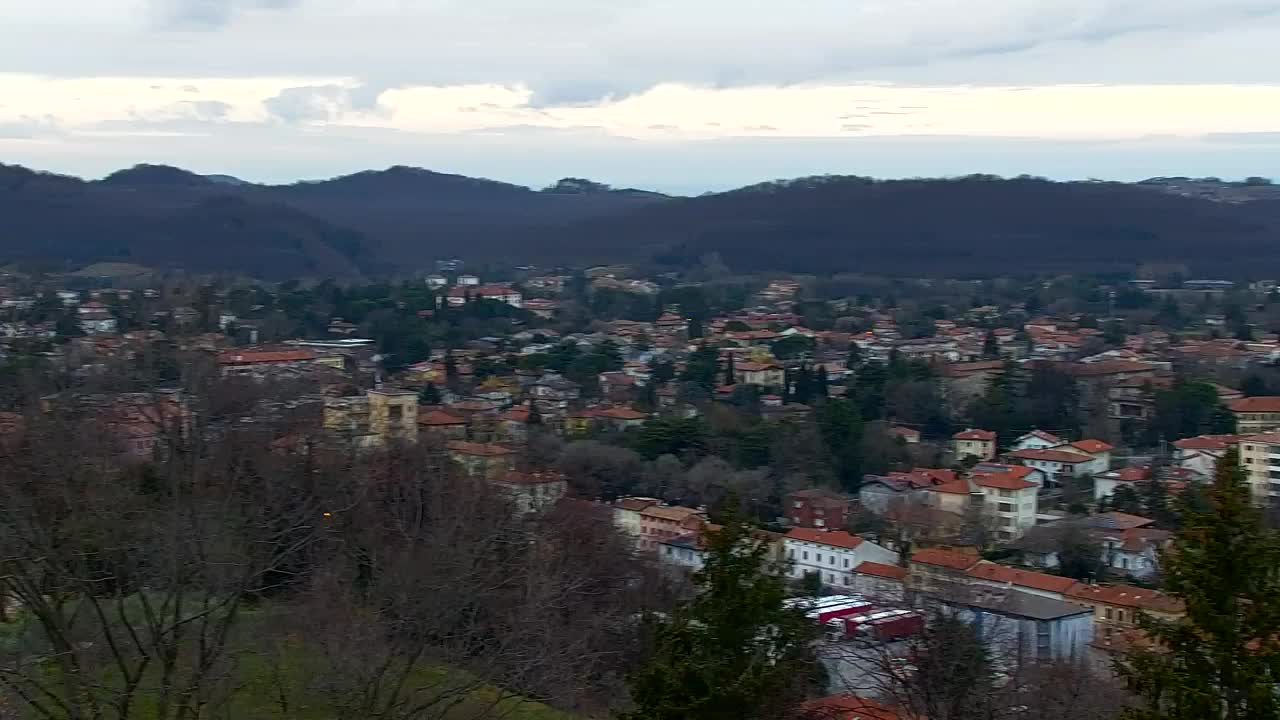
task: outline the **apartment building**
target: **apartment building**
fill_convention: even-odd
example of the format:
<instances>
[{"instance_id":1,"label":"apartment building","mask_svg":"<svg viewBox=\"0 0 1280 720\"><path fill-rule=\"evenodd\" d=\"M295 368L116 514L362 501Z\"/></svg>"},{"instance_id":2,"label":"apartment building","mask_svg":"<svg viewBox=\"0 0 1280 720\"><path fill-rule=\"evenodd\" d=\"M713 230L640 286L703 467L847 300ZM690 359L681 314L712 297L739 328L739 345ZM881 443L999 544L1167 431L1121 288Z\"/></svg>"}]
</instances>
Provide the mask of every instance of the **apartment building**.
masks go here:
<instances>
[{"instance_id":1,"label":"apartment building","mask_svg":"<svg viewBox=\"0 0 1280 720\"><path fill-rule=\"evenodd\" d=\"M1280 498L1280 431L1242 436L1239 441L1240 461L1247 481L1250 486L1254 504L1261 506L1267 505L1277 502L1276 498Z\"/></svg>"}]
</instances>

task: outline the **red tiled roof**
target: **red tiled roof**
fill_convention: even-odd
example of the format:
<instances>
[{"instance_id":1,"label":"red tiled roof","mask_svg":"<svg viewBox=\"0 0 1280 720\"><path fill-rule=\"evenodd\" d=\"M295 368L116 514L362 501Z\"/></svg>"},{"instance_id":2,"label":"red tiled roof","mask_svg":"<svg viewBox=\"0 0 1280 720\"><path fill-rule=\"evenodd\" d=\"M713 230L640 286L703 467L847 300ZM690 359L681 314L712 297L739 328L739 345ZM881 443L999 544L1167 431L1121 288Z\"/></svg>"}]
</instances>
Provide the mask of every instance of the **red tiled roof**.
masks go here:
<instances>
[{"instance_id":1,"label":"red tiled roof","mask_svg":"<svg viewBox=\"0 0 1280 720\"><path fill-rule=\"evenodd\" d=\"M1185 608L1181 601L1155 590L1127 585L1090 585L1082 583L1076 583L1063 593L1066 597L1087 602L1094 602L1166 613L1182 613Z\"/></svg>"},{"instance_id":2,"label":"red tiled roof","mask_svg":"<svg viewBox=\"0 0 1280 720\"><path fill-rule=\"evenodd\" d=\"M973 578L986 580L1057 593L1063 593L1077 583L1074 579L1018 569L995 563L984 561L968 569L967 574Z\"/></svg>"},{"instance_id":3,"label":"red tiled roof","mask_svg":"<svg viewBox=\"0 0 1280 720\"><path fill-rule=\"evenodd\" d=\"M442 410L436 409L425 412L420 412L417 419L417 423L421 426L446 426L465 425L467 420L455 416Z\"/></svg>"},{"instance_id":4,"label":"red tiled roof","mask_svg":"<svg viewBox=\"0 0 1280 720\"><path fill-rule=\"evenodd\" d=\"M962 479L958 479L953 481L936 486L931 491L949 494L967 495L970 494L970 487L967 480Z\"/></svg>"},{"instance_id":5,"label":"red tiled roof","mask_svg":"<svg viewBox=\"0 0 1280 720\"><path fill-rule=\"evenodd\" d=\"M800 706L795 713L793 720L915 720L916 716L904 711L899 711L877 701L850 694L825 697L807 701Z\"/></svg>"},{"instance_id":6,"label":"red tiled roof","mask_svg":"<svg viewBox=\"0 0 1280 720\"><path fill-rule=\"evenodd\" d=\"M614 506L619 509L639 512L651 506L658 504L658 500L652 498L632 497L619 499Z\"/></svg>"},{"instance_id":7,"label":"red tiled roof","mask_svg":"<svg viewBox=\"0 0 1280 720\"><path fill-rule=\"evenodd\" d=\"M906 569L898 566L868 561L864 561L857 566L853 571L856 573L903 581L908 573Z\"/></svg>"},{"instance_id":8,"label":"red tiled roof","mask_svg":"<svg viewBox=\"0 0 1280 720\"><path fill-rule=\"evenodd\" d=\"M787 539L810 542L848 549L856 548L865 542L861 537L851 535L845 531L828 531L806 528L792 528L787 534Z\"/></svg>"},{"instance_id":9,"label":"red tiled roof","mask_svg":"<svg viewBox=\"0 0 1280 720\"><path fill-rule=\"evenodd\" d=\"M1038 429L1034 429L1022 437L1035 437L1055 445L1062 444L1062 440L1053 434Z\"/></svg>"},{"instance_id":10,"label":"red tiled roof","mask_svg":"<svg viewBox=\"0 0 1280 720\"><path fill-rule=\"evenodd\" d=\"M1076 464L1094 460L1090 456L1060 450L1046 449L1024 449L1009 453L1007 457L1026 460L1032 460L1070 464Z\"/></svg>"},{"instance_id":11,"label":"red tiled roof","mask_svg":"<svg viewBox=\"0 0 1280 720\"><path fill-rule=\"evenodd\" d=\"M558 483L564 481L564 476L559 473L551 472L531 473L512 470L503 475L498 482L509 485L524 485L526 486Z\"/></svg>"},{"instance_id":12,"label":"red tiled roof","mask_svg":"<svg viewBox=\"0 0 1280 720\"><path fill-rule=\"evenodd\" d=\"M1023 490L1028 488L1037 487L1036 483L1026 480L1025 473L1021 474L1009 471L1001 472L982 472L973 474L972 479L977 486L1005 490Z\"/></svg>"},{"instance_id":13,"label":"red tiled roof","mask_svg":"<svg viewBox=\"0 0 1280 720\"><path fill-rule=\"evenodd\" d=\"M459 440L452 440L447 443L447 450L461 454L482 457L499 457L514 454L515 450L502 445L487 443L481 443Z\"/></svg>"},{"instance_id":14,"label":"red tiled roof","mask_svg":"<svg viewBox=\"0 0 1280 720\"><path fill-rule=\"evenodd\" d=\"M978 429L969 429L954 434L952 437L957 440L977 440L992 441L996 440L996 433L993 431Z\"/></svg>"},{"instance_id":15,"label":"red tiled roof","mask_svg":"<svg viewBox=\"0 0 1280 720\"><path fill-rule=\"evenodd\" d=\"M1231 401L1227 404L1229 409L1233 412L1280 412L1280 396L1258 396L1254 397L1241 398Z\"/></svg>"},{"instance_id":16,"label":"red tiled roof","mask_svg":"<svg viewBox=\"0 0 1280 720\"><path fill-rule=\"evenodd\" d=\"M1177 440L1173 444L1176 448L1187 450L1224 450L1241 439L1239 435L1229 434L1221 435L1204 435Z\"/></svg>"},{"instance_id":17,"label":"red tiled roof","mask_svg":"<svg viewBox=\"0 0 1280 720\"><path fill-rule=\"evenodd\" d=\"M234 349L221 352L218 357L218 363L224 365L242 365L314 361L317 357L316 353L308 349L264 350L246 349Z\"/></svg>"},{"instance_id":18,"label":"red tiled roof","mask_svg":"<svg viewBox=\"0 0 1280 720\"><path fill-rule=\"evenodd\" d=\"M928 548L914 552L910 558L911 562L943 567L955 570L968 570L981 560L977 555L939 548Z\"/></svg>"},{"instance_id":19,"label":"red tiled roof","mask_svg":"<svg viewBox=\"0 0 1280 720\"><path fill-rule=\"evenodd\" d=\"M1094 439L1084 439L1070 444L1071 446L1088 453L1093 454L1108 452L1114 448L1114 447L1102 441Z\"/></svg>"},{"instance_id":20,"label":"red tiled roof","mask_svg":"<svg viewBox=\"0 0 1280 720\"><path fill-rule=\"evenodd\" d=\"M598 412L599 416L622 420L640 420L648 418L648 414L626 407L615 407Z\"/></svg>"}]
</instances>

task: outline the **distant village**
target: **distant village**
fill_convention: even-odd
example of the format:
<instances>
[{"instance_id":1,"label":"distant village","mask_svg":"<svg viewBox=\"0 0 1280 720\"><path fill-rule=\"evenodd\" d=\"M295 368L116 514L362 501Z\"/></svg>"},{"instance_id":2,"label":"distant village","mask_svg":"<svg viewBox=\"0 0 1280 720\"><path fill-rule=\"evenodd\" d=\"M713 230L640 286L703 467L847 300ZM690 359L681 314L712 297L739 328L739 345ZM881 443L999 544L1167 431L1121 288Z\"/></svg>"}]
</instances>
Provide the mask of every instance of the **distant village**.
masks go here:
<instances>
[{"instance_id":1,"label":"distant village","mask_svg":"<svg viewBox=\"0 0 1280 720\"><path fill-rule=\"evenodd\" d=\"M1179 524L1170 500L1203 487L1228 449L1238 448L1256 505L1270 509L1280 493L1280 302L1275 283L1185 279L1057 279L1029 281L846 281L776 276L741 280L646 277L623 267L573 270L503 269L495 279L450 260L434 273L378 287L257 286L180 281L133 288L89 279L5 277L0 288L3 401L0 434L14 433L32 414L73 405L119 443L121 462L144 462L167 432L191 427L196 414L187 389L199 371L250 398L219 411L218 423L265 426L281 452L318 437L356 452L403 442L431 447L444 467L497 486L525 514L566 506L609 516L640 556L677 574L700 569L719 505L740 502L793 580L819 597L852 598L844 615L813 611L842 638L849 618L940 603L1015 632L1023 651L1044 659L1102 656L1142 641L1139 613L1175 618L1183 607L1160 591L1160 554Z\"/></svg>"}]
</instances>

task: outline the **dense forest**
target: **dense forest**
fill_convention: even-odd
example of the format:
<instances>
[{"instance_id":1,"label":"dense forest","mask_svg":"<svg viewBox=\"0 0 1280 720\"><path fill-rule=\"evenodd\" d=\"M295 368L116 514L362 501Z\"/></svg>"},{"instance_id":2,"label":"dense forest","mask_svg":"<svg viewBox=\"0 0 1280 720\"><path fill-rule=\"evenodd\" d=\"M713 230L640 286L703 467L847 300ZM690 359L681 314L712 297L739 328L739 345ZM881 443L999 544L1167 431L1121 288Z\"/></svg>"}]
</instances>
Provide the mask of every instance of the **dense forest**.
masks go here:
<instances>
[{"instance_id":1,"label":"dense forest","mask_svg":"<svg viewBox=\"0 0 1280 720\"><path fill-rule=\"evenodd\" d=\"M265 278L373 276L424 268L434 259L453 256L481 260L499 257L542 265L624 261L680 270L714 256L734 271L777 270L801 272L863 271L924 276L986 275L1129 270L1144 262L1179 263L1199 274L1239 274L1235 259L1248 256L1250 273L1280 270L1280 255L1274 251L1280 203L1265 198L1229 203L1159 191L1154 185L1090 182L1062 183L1033 178L1002 179L989 176L881 181L855 176L829 176L772 182L694 198L675 198L569 178L540 191L517 185L403 167L357 173L324 181L266 186L160 166L139 166L94 182L0 165L0 208L7 220L0 241L0 260L51 263L65 269L100 261L123 261L154 267L252 275Z\"/></svg>"}]
</instances>

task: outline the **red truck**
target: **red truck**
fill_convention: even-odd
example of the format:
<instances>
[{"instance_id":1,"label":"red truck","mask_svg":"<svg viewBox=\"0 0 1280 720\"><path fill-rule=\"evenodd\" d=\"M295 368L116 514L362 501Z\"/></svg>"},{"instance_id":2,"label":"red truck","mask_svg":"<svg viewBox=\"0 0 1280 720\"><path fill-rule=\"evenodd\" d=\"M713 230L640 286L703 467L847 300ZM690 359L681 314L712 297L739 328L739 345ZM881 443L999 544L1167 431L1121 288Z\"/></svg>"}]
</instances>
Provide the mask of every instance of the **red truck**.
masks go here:
<instances>
[{"instance_id":1,"label":"red truck","mask_svg":"<svg viewBox=\"0 0 1280 720\"><path fill-rule=\"evenodd\" d=\"M890 642L922 633L924 626L924 617L916 611L901 609L895 610L882 610L845 618L845 628L847 636L856 639L876 643Z\"/></svg>"}]
</instances>

